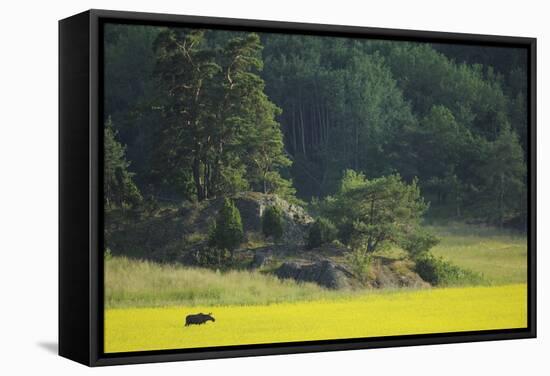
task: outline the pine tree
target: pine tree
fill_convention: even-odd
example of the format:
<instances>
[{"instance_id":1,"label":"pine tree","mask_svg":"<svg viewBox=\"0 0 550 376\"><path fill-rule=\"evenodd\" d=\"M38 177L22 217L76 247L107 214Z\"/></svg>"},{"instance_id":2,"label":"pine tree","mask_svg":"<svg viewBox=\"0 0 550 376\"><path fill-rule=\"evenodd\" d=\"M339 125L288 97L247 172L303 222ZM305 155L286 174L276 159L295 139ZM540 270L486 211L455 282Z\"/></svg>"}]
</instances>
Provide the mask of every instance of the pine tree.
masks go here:
<instances>
[{"instance_id":1,"label":"pine tree","mask_svg":"<svg viewBox=\"0 0 550 376\"><path fill-rule=\"evenodd\" d=\"M497 138L490 144L487 157L484 164L481 168L481 173L485 178L485 201L490 204L486 207L488 219L501 227L504 225L505 220L513 218L521 214L521 201L519 198L523 197L526 184L525 177L526 169L523 157L523 152L517 135L507 123L502 128Z\"/></svg>"},{"instance_id":2,"label":"pine tree","mask_svg":"<svg viewBox=\"0 0 550 376\"><path fill-rule=\"evenodd\" d=\"M142 201L141 193L133 181L134 174L127 170L131 163L126 160L125 153L125 147L116 140L117 132L114 128L111 118L108 118L104 130L104 201L105 208L112 208L114 204L122 209L124 205L135 205Z\"/></svg>"},{"instance_id":3,"label":"pine tree","mask_svg":"<svg viewBox=\"0 0 550 376\"><path fill-rule=\"evenodd\" d=\"M322 205L322 213L328 218L332 220L339 230L340 239L349 244L352 248L369 254L393 244L397 245L405 237L419 229L422 216L428 208L421 195L416 180L408 184L402 180L399 175L391 175L369 180L362 174L349 169L346 171L342 180L340 191L334 197L328 197Z\"/></svg>"},{"instance_id":4,"label":"pine tree","mask_svg":"<svg viewBox=\"0 0 550 376\"><path fill-rule=\"evenodd\" d=\"M240 212L231 199L225 198L221 209L218 213L215 224L215 226L212 230L210 236L210 244L220 249L229 251L233 259L235 249L239 246L243 239L244 234Z\"/></svg>"},{"instance_id":5,"label":"pine tree","mask_svg":"<svg viewBox=\"0 0 550 376\"><path fill-rule=\"evenodd\" d=\"M212 136L212 116L218 104L213 101L212 93L218 90L213 79L220 69L214 59L214 51L204 47L205 39L204 30L179 30L169 29L159 34L155 42L156 59L156 74L168 103L163 108L165 120L163 135L163 149L168 165L163 166L167 174L177 174L180 169L191 170L197 198L202 201L210 196L209 188L210 170L207 162Z\"/></svg>"},{"instance_id":6,"label":"pine tree","mask_svg":"<svg viewBox=\"0 0 550 376\"><path fill-rule=\"evenodd\" d=\"M265 210L262 216L262 231L265 237L273 237L274 241L279 241L282 237L284 232L282 211L278 207L274 206L268 206Z\"/></svg>"},{"instance_id":7,"label":"pine tree","mask_svg":"<svg viewBox=\"0 0 550 376\"><path fill-rule=\"evenodd\" d=\"M290 165L290 161L285 155L280 127L274 118L281 112L264 93L264 82L259 73L263 66L261 54L262 47L257 33L230 39L221 47L207 41L204 32L195 30L182 32L169 30L160 34L156 41L157 57L157 73L166 93L171 99L171 104L166 106L164 110L169 125L164 133L164 153L170 154L167 174L175 174L174 170L188 169L192 171L198 201L222 195L228 195L250 188L267 192L283 192L288 195L293 195L289 182L281 177L279 170Z\"/></svg>"}]
</instances>

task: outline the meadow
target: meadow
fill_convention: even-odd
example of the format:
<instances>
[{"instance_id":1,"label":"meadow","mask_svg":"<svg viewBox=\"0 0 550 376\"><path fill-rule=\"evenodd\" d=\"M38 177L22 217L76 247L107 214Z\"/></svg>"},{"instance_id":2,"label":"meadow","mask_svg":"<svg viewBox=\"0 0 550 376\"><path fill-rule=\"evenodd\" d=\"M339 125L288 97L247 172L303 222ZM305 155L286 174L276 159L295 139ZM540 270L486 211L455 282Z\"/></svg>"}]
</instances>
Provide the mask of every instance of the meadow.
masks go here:
<instances>
[{"instance_id":1,"label":"meadow","mask_svg":"<svg viewBox=\"0 0 550 376\"><path fill-rule=\"evenodd\" d=\"M146 307L158 307L178 305L194 306L229 305L255 305L329 298L350 294L352 292L328 291L313 283L297 283L292 280L279 280L276 276L242 270L233 270L221 273L210 269L186 267L174 265L161 265L153 262L133 260L125 257L114 257L105 262L105 308Z\"/></svg>"},{"instance_id":2,"label":"meadow","mask_svg":"<svg viewBox=\"0 0 550 376\"><path fill-rule=\"evenodd\" d=\"M527 279L527 241L525 235L516 232L497 229L493 227L477 226L470 226L458 223L454 223L443 226L426 227L440 237L441 243L432 249L433 254L444 258L463 268L483 274L489 283L493 285L516 283L525 283Z\"/></svg>"},{"instance_id":3,"label":"meadow","mask_svg":"<svg viewBox=\"0 0 550 376\"><path fill-rule=\"evenodd\" d=\"M430 228L441 237L441 243L433 248L433 253L461 267L484 274L487 285L424 289L335 291L324 289L315 284L282 281L271 275L243 270L234 270L222 273L211 270L156 263L119 257L109 257L105 263L105 352L113 352L312 340L463 331L525 327L527 314L526 288L526 237L499 230L461 225ZM183 327L185 315L200 312L212 312L217 322L198 326ZM398 250L392 257L400 257Z\"/></svg>"}]
</instances>

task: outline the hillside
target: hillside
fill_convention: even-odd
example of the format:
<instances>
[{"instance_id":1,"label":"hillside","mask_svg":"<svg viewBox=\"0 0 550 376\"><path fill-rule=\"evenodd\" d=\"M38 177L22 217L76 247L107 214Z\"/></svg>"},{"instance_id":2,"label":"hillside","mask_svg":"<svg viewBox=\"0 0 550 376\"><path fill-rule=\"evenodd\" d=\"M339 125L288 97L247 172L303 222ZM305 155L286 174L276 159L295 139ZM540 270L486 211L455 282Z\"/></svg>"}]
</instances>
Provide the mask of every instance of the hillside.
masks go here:
<instances>
[{"instance_id":1,"label":"hillside","mask_svg":"<svg viewBox=\"0 0 550 376\"><path fill-rule=\"evenodd\" d=\"M314 221L302 206L289 203L275 195L247 192L231 197L241 214L245 238L231 263L220 265L209 264L208 234L211 225L222 205L222 199L206 200L200 203L192 203L158 209L153 212L137 211L118 212L109 216L114 221L106 224L106 244L112 255L147 260L162 263L173 263L195 267L208 267L216 269L256 270L263 273L271 273L282 279L292 279L299 282L310 282L329 289L344 289L396 287L429 287L413 270L414 264L410 261L379 256L374 256L367 281L361 281L348 266L346 258L347 248L340 244L328 244L312 249L306 249L304 243L307 236L308 226ZM262 214L267 206L275 206L281 209L284 220L284 229L282 238L276 243L262 235L261 222Z\"/></svg>"}]
</instances>

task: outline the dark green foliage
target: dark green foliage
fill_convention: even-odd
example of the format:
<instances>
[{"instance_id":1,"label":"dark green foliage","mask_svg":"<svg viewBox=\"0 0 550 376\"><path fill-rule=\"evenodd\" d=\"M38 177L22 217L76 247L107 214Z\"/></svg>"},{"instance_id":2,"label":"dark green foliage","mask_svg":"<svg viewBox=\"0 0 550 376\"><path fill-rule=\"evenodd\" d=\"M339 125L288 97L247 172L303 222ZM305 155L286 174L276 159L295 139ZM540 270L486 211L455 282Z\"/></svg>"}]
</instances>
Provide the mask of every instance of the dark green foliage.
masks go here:
<instances>
[{"instance_id":1,"label":"dark green foliage","mask_svg":"<svg viewBox=\"0 0 550 376\"><path fill-rule=\"evenodd\" d=\"M415 259L415 270L423 280L433 285L442 286L469 284L480 284L484 283L483 276L477 273L463 269L439 257L437 257L428 252L425 252Z\"/></svg>"},{"instance_id":2,"label":"dark green foliage","mask_svg":"<svg viewBox=\"0 0 550 376\"><path fill-rule=\"evenodd\" d=\"M413 232L405 235L399 243L401 248L408 252L409 256L414 259L418 257L422 254L429 252L431 248L440 243L440 239L426 231L422 229L417 229Z\"/></svg>"},{"instance_id":3,"label":"dark green foliage","mask_svg":"<svg viewBox=\"0 0 550 376\"><path fill-rule=\"evenodd\" d=\"M231 254L228 250L215 247L204 246L200 248L193 254L194 258L194 263L198 266L207 268L220 269L224 269L231 265Z\"/></svg>"},{"instance_id":4,"label":"dark green foliage","mask_svg":"<svg viewBox=\"0 0 550 376\"><path fill-rule=\"evenodd\" d=\"M283 214L280 208L276 206L268 206L264 211L262 218L262 231L265 237L272 237L276 242L282 238L284 230L284 223Z\"/></svg>"},{"instance_id":5,"label":"dark green foliage","mask_svg":"<svg viewBox=\"0 0 550 376\"><path fill-rule=\"evenodd\" d=\"M527 56L524 49L450 45L277 34L267 34L127 25L107 25L105 32L105 116L111 115L118 131L117 139L127 147L126 158L132 161L133 180L144 195L178 200L207 199L246 190L277 194L292 202L297 202L295 195L305 200L337 194L342 172L350 168L373 179L398 173L408 183L416 177L425 199L431 203L429 219L464 219L505 226L512 224L526 228L527 88ZM342 238L351 241L354 222L335 223Z\"/></svg>"},{"instance_id":6,"label":"dark green foliage","mask_svg":"<svg viewBox=\"0 0 550 376\"><path fill-rule=\"evenodd\" d=\"M153 48L153 43L161 29L156 27L136 25L131 26L110 23L105 25L104 74L105 72L104 109L105 120L110 116L118 132L117 137L119 141L127 146L126 155L128 159L132 161L132 170L136 173L134 180L142 193L146 196L152 193L171 196L173 191L179 191L183 189L179 176L161 176L156 165L158 157L156 147L159 146L159 124L161 119L158 103L165 101L159 94L157 85L153 75L155 60L155 54Z\"/></svg>"},{"instance_id":7,"label":"dark green foliage","mask_svg":"<svg viewBox=\"0 0 550 376\"><path fill-rule=\"evenodd\" d=\"M215 224L211 230L209 236L209 244L220 249L229 251L232 257L235 249L239 246L243 239L243 229L240 212L231 199L225 198L221 209L218 213Z\"/></svg>"},{"instance_id":8,"label":"dark green foliage","mask_svg":"<svg viewBox=\"0 0 550 376\"><path fill-rule=\"evenodd\" d=\"M165 175L183 174L192 178L197 199L201 200L234 193L251 188L256 191L294 195L290 185L280 174L279 170L292 164L284 153L284 147L279 125L275 119L280 110L264 93L264 82L258 73L263 67L259 37L255 34L233 37L217 47L203 30L177 30L169 29L160 33L155 43L156 59L156 74L161 85L161 92L169 100L162 108L164 118L163 143L164 159L167 163L162 166Z\"/></svg>"},{"instance_id":9,"label":"dark green foliage","mask_svg":"<svg viewBox=\"0 0 550 376\"><path fill-rule=\"evenodd\" d=\"M404 43L389 41L363 41L295 36L270 36L264 38L267 52L265 74L268 93L283 110L281 118L287 149L293 157L293 180L301 197L323 196L337 190L337 181L342 170L350 168L374 178L396 172L409 181L416 177L428 198L444 217L478 217L479 193L487 184L478 172L478 165L483 162L490 143L496 139L507 122L512 124L513 133L517 133L523 146L526 132L525 59L521 51L506 50L506 63L498 68L507 76L505 82L488 66L457 64L428 44ZM490 54L497 51L483 47L484 54L493 56L480 62L500 64L502 60ZM445 46L450 50L460 53L460 46ZM508 216L523 215L517 207ZM289 86L297 89L289 92Z\"/></svg>"},{"instance_id":10,"label":"dark green foliage","mask_svg":"<svg viewBox=\"0 0 550 376\"><path fill-rule=\"evenodd\" d=\"M489 79L498 80L509 100L510 118L514 130L518 135L522 146L525 151L527 144L527 114L526 110L527 98L527 50L519 48L515 49L506 48L469 45L435 45L434 48L459 63L463 63L472 65L477 64L483 67L484 76Z\"/></svg>"},{"instance_id":11,"label":"dark green foliage","mask_svg":"<svg viewBox=\"0 0 550 376\"><path fill-rule=\"evenodd\" d=\"M307 248L312 249L331 242L336 239L337 235L337 230L334 224L330 220L321 217L316 219L314 223L310 227L308 232L307 245L306 243Z\"/></svg>"},{"instance_id":12,"label":"dark green foliage","mask_svg":"<svg viewBox=\"0 0 550 376\"><path fill-rule=\"evenodd\" d=\"M419 230L421 218L428 206L422 198L416 180L408 184L401 179L399 175L392 175L375 179L366 179L365 175L347 169L341 182L340 190L336 195L327 197L321 205L321 212L334 222L339 230L340 234L347 234L339 240L348 244L354 249L364 249L366 253L372 253L393 244L399 245L400 240L404 237Z\"/></svg>"},{"instance_id":13,"label":"dark green foliage","mask_svg":"<svg viewBox=\"0 0 550 376\"><path fill-rule=\"evenodd\" d=\"M368 253L361 249L356 249L347 253L346 260L351 270L361 283L366 284L368 278L369 268L371 264L372 259L372 255Z\"/></svg>"},{"instance_id":14,"label":"dark green foliage","mask_svg":"<svg viewBox=\"0 0 550 376\"><path fill-rule=\"evenodd\" d=\"M511 220L520 215L525 218L526 196L525 188L526 178L526 168L521 147L517 136L508 126L504 126L496 140L490 143L487 148L487 156L479 168L483 183L483 189L480 195L480 210L488 222L502 227L505 222Z\"/></svg>"},{"instance_id":15,"label":"dark green foliage","mask_svg":"<svg viewBox=\"0 0 550 376\"><path fill-rule=\"evenodd\" d=\"M133 206L139 204L142 200L139 190L133 181L134 174L128 171L130 164L126 159L125 154L125 147L116 140L117 133L114 129L110 117L105 124L104 135L104 201L105 207L109 209L115 206L122 208L126 205Z\"/></svg>"},{"instance_id":16,"label":"dark green foliage","mask_svg":"<svg viewBox=\"0 0 550 376\"><path fill-rule=\"evenodd\" d=\"M335 191L342 171L348 167L360 171L366 171L377 176L391 172L391 162L386 149L403 126L414 123L414 118L395 81L381 56L377 54L366 54L352 42L343 39L281 35L264 36L265 49L264 53L266 68L263 73L266 81L266 92L283 110L280 120L285 136L285 147L294 162L292 168L293 181L301 197L324 196Z\"/></svg>"}]
</instances>

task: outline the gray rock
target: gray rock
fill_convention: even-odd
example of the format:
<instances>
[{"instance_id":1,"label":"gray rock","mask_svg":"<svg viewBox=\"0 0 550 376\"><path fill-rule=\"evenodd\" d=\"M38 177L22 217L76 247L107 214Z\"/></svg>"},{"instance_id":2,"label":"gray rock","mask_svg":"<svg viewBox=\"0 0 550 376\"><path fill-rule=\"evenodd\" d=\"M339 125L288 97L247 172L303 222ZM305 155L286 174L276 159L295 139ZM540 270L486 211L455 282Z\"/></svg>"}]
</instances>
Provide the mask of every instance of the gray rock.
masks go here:
<instances>
[{"instance_id":1,"label":"gray rock","mask_svg":"<svg viewBox=\"0 0 550 376\"><path fill-rule=\"evenodd\" d=\"M275 206L279 208L283 215L284 226L282 239L280 239L280 243L293 244L303 244L305 236L307 232L308 226L314 220L302 207L290 203L276 195L270 194L261 194L253 192L247 192L236 195L234 198L235 203L241 213L243 224L245 231L252 231L261 232L261 218L265 210L271 206Z\"/></svg>"},{"instance_id":2,"label":"gray rock","mask_svg":"<svg viewBox=\"0 0 550 376\"><path fill-rule=\"evenodd\" d=\"M412 261L393 260L378 258L370 267L372 277L369 281L369 286L373 288L383 289L386 288L429 288L430 284L422 280L419 275L412 270L413 266Z\"/></svg>"},{"instance_id":3,"label":"gray rock","mask_svg":"<svg viewBox=\"0 0 550 376\"><path fill-rule=\"evenodd\" d=\"M350 286L349 279L352 278L352 274L341 265L335 263L329 260L321 260L312 263L290 262L285 262L275 271L275 275L282 279L293 279L300 282L312 282L324 287L331 289L342 289Z\"/></svg>"},{"instance_id":4,"label":"gray rock","mask_svg":"<svg viewBox=\"0 0 550 376\"><path fill-rule=\"evenodd\" d=\"M256 269L261 268L265 266L271 261L271 257L269 254L265 253L255 253L252 261L250 265L251 270L252 269Z\"/></svg>"}]
</instances>

